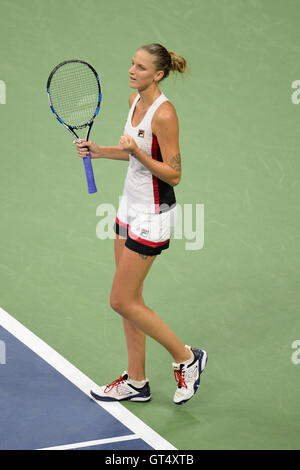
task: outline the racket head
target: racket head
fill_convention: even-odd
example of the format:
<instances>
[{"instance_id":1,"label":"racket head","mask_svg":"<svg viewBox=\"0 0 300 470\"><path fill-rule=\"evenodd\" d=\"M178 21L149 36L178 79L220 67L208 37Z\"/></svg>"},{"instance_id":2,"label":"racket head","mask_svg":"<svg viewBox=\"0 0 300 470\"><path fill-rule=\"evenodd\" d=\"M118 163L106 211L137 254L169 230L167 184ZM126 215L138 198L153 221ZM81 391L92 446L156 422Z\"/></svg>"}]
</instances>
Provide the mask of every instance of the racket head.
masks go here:
<instances>
[{"instance_id":1,"label":"racket head","mask_svg":"<svg viewBox=\"0 0 300 470\"><path fill-rule=\"evenodd\" d=\"M81 129L91 125L99 112L102 98L100 80L96 70L88 63L78 59L63 61L55 67L50 74L47 83L47 91L50 107L60 123L64 124L68 129Z\"/></svg>"}]
</instances>

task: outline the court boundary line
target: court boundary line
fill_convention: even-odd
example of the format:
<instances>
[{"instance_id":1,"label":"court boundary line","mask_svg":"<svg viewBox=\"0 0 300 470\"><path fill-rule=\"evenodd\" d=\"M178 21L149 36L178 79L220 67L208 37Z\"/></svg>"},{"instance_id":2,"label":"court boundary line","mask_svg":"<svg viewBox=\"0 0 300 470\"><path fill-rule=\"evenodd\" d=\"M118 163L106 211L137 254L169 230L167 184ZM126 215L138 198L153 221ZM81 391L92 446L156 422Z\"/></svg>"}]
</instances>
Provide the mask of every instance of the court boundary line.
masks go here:
<instances>
[{"instance_id":1,"label":"court boundary line","mask_svg":"<svg viewBox=\"0 0 300 470\"><path fill-rule=\"evenodd\" d=\"M117 442L139 439L139 438L136 434L132 434L130 435L114 437L96 440L80 442L78 443L62 445L37 449L38 450L70 450L78 448L89 447Z\"/></svg>"},{"instance_id":2,"label":"court boundary line","mask_svg":"<svg viewBox=\"0 0 300 470\"><path fill-rule=\"evenodd\" d=\"M88 377L70 362L60 354L2 308L0 306L0 324L10 333L54 368L90 398L93 399L90 394L91 387L96 385L94 381ZM174 446L126 408L120 402L101 402L94 400L96 404L104 409L116 419L133 432L137 439L141 439L155 450L177 450Z\"/></svg>"}]
</instances>

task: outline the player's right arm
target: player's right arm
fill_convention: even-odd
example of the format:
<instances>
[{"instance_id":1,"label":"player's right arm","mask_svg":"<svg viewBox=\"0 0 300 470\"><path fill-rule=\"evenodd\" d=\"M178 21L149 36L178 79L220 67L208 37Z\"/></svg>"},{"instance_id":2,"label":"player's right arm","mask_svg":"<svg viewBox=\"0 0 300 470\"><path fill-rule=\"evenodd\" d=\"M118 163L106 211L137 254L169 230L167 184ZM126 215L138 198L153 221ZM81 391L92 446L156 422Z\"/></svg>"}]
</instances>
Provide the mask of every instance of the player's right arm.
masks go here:
<instances>
[{"instance_id":1,"label":"player's right arm","mask_svg":"<svg viewBox=\"0 0 300 470\"><path fill-rule=\"evenodd\" d=\"M75 142L77 149L78 155L83 159L89 152L91 159L104 158L118 160L124 160L129 161L129 153L122 151L117 147L109 147L99 146L93 142L84 140L86 139L81 139L81 143Z\"/></svg>"},{"instance_id":2,"label":"player's right arm","mask_svg":"<svg viewBox=\"0 0 300 470\"><path fill-rule=\"evenodd\" d=\"M78 154L83 159L89 152L91 159L104 158L118 160L122 160L129 161L129 153L121 150L117 147L109 147L99 146L93 142L84 140L86 139L81 139L81 143L74 141L77 148ZM129 96L129 106L130 108L137 94L137 92L134 93ZM88 147L88 151L86 147Z\"/></svg>"}]
</instances>

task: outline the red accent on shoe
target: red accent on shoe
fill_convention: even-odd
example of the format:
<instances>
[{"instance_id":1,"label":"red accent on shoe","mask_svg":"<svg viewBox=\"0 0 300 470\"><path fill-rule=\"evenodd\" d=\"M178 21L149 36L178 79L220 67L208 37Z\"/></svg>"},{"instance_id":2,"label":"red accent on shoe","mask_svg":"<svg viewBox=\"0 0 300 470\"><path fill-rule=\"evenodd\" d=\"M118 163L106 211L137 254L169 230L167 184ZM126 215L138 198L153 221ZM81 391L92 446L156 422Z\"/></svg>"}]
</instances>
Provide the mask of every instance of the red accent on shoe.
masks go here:
<instances>
[{"instance_id":1,"label":"red accent on shoe","mask_svg":"<svg viewBox=\"0 0 300 470\"><path fill-rule=\"evenodd\" d=\"M122 375L119 378L114 381L110 384L107 385L104 391L104 393L108 393L109 392L115 387L117 387L118 390L118 386L122 383L126 381L125 380Z\"/></svg>"},{"instance_id":2,"label":"red accent on shoe","mask_svg":"<svg viewBox=\"0 0 300 470\"><path fill-rule=\"evenodd\" d=\"M185 382L184 375L184 370L183 368L179 370L174 370L174 374L175 378L178 383L178 388L184 387L187 388L187 386Z\"/></svg>"}]
</instances>

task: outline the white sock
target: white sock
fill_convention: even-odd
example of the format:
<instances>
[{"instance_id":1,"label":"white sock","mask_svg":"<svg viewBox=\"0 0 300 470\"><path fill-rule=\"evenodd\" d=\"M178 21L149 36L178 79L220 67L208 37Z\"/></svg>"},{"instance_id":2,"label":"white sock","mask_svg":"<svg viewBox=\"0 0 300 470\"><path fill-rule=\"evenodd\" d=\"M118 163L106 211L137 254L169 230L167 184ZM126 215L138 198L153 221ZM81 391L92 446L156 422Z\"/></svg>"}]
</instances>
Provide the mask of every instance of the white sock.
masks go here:
<instances>
[{"instance_id":1,"label":"white sock","mask_svg":"<svg viewBox=\"0 0 300 470\"><path fill-rule=\"evenodd\" d=\"M191 348L186 346L186 349L189 349L191 354L191 357L187 360L184 362L182 363L187 366L193 362L195 358L194 354L191 349Z\"/></svg>"},{"instance_id":2,"label":"white sock","mask_svg":"<svg viewBox=\"0 0 300 470\"><path fill-rule=\"evenodd\" d=\"M137 388L142 388L147 382L147 380L138 381L132 380L129 376L128 379L127 379L131 385L132 385Z\"/></svg>"}]
</instances>

